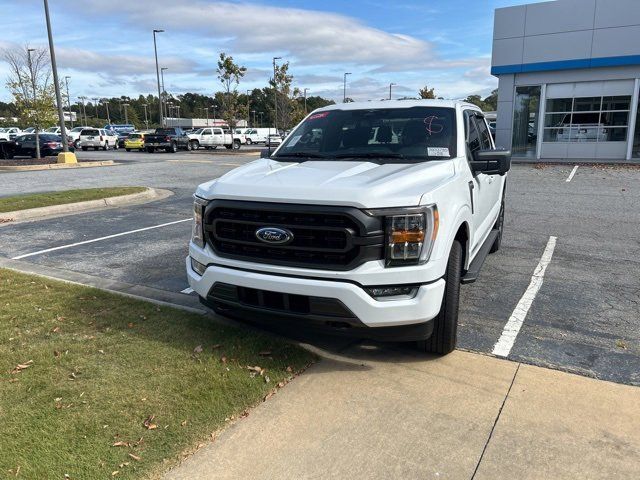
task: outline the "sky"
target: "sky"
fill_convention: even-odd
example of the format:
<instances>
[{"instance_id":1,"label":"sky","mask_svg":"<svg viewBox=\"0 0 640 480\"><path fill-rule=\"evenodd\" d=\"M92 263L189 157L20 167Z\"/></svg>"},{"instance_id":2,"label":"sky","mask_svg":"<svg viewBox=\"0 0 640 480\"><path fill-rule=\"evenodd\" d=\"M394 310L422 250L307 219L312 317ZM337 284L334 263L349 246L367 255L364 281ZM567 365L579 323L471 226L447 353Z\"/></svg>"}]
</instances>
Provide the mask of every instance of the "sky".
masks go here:
<instances>
[{"instance_id":1,"label":"sky","mask_svg":"<svg viewBox=\"0 0 640 480\"><path fill-rule=\"evenodd\" d=\"M325 0L318 2L287 0L259 0L235 2L208 0L49 0L59 77L70 76L69 86L71 98L88 97L135 96L157 92L152 29L164 29L157 36L159 63L165 70L165 90L175 95L192 92L210 95L222 89L215 72L218 55L224 51L248 69L238 88L240 92L265 86L272 74L272 57L280 57L289 63L295 86L309 89L307 93L341 101L343 93L343 73L348 72L347 96L357 101L376 100L388 97L389 83L394 83L393 97L414 96L423 85L435 88L436 94L445 98L463 98L471 94L486 95L497 86L497 80L490 75L490 64L494 8L532 2L524 0ZM0 49L48 46L42 0L0 0L0 11L8 13L0 16ZM0 60L0 100L7 101L12 97L4 84L8 74L7 63Z\"/></svg>"}]
</instances>

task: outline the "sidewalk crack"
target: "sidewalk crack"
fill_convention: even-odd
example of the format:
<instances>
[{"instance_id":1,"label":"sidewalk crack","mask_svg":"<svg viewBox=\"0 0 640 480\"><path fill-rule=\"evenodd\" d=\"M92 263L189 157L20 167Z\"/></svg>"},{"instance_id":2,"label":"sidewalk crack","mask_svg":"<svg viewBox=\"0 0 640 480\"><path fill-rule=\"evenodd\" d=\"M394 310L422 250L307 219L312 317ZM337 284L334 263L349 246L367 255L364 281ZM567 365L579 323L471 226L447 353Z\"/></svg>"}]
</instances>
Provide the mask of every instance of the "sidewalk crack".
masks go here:
<instances>
[{"instance_id":1,"label":"sidewalk crack","mask_svg":"<svg viewBox=\"0 0 640 480\"><path fill-rule=\"evenodd\" d=\"M479 469L479 467L483 459L488 446L492 438L494 431L499 420L503 409L509 396L520 368L521 364L519 362L513 376L511 382L501 405L497 414L490 432L482 451L470 480L474 480Z\"/></svg>"}]
</instances>

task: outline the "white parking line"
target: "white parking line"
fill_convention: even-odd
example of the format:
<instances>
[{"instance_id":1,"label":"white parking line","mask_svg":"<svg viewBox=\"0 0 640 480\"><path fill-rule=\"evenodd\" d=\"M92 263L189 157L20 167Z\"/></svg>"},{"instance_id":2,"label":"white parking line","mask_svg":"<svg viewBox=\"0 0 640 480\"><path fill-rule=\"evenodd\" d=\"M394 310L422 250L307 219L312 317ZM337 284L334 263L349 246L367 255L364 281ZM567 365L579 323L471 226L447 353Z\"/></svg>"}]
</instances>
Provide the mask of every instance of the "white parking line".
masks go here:
<instances>
[{"instance_id":1,"label":"white parking line","mask_svg":"<svg viewBox=\"0 0 640 480\"><path fill-rule=\"evenodd\" d=\"M566 180L567 183L571 181L576 173L576 172L579 167L578 165L575 165L569 176Z\"/></svg>"},{"instance_id":2,"label":"white parking line","mask_svg":"<svg viewBox=\"0 0 640 480\"><path fill-rule=\"evenodd\" d=\"M42 250L17 256L12 258L13 260L17 260L42 254L54 251L70 248L76 246L97 242L126 235L159 228L172 225L193 220L189 218L153 226L115 234L93 239L60 246Z\"/></svg>"},{"instance_id":3,"label":"white parking line","mask_svg":"<svg viewBox=\"0 0 640 480\"><path fill-rule=\"evenodd\" d=\"M187 294L187 295L192 293L195 291L192 288L188 287L181 291L180 293Z\"/></svg>"},{"instance_id":4,"label":"white parking line","mask_svg":"<svg viewBox=\"0 0 640 480\"><path fill-rule=\"evenodd\" d=\"M529 310L542 284L546 269L551 261L558 237L552 236L549 239L541 258L534 272L529 285L514 310L511 316L507 322L499 339L495 345L492 352L495 356L508 357Z\"/></svg>"}]
</instances>

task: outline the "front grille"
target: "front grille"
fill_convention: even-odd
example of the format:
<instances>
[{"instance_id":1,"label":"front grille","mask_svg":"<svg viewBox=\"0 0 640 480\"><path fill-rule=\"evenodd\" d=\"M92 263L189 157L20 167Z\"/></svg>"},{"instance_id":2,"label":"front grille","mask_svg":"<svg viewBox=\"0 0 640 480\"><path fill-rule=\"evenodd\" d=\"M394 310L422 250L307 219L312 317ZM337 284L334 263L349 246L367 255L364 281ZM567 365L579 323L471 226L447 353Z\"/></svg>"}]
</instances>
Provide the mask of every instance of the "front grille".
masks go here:
<instances>
[{"instance_id":1,"label":"front grille","mask_svg":"<svg viewBox=\"0 0 640 480\"><path fill-rule=\"evenodd\" d=\"M367 261L380 259L384 256L382 225L381 219L369 216L357 209L349 207L327 207L321 206L229 201L217 200L208 205L205 214L205 230L207 241L217 254L224 257L255 262L314 268L341 270L351 269ZM280 245L264 243L256 237L256 230L264 227L276 227L288 229L293 235L293 240L285 245Z\"/></svg>"},{"instance_id":2,"label":"front grille","mask_svg":"<svg viewBox=\"0 0 640 480\"><path fill-rule=\"evenodd\" d=\"M337 299L284 293L238 286L216 282L208 295L208 299L225 304L237 304L262 310L271 310L283 314L302 316L325 317L329 319L334 317L338 320L355 320L353 313Z\"/></svg>"}]
</instances>

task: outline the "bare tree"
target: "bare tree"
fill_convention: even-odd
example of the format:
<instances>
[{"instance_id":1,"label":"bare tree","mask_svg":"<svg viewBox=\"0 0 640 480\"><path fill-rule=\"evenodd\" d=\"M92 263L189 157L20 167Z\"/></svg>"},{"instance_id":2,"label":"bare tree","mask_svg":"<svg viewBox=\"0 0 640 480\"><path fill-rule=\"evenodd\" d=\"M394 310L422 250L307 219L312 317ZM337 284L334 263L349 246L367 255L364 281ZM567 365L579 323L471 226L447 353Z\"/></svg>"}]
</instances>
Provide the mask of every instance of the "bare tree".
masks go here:
<instances>
[{"instance_id":1,"label":"bare tree","mask_svg":"<svg viewBox=\"0 0 640 480\"><path fill-rule=\"evenodd\" d=\"M18 115L22 123L34 125L36 138L36 156L40 159L39 138L39 132L41 127L54 124L56 120L55 99L55 92L51 77L51 67L47 49L37 48L33 49L26 45L22 48L13 50L5 49L2 53L4 60L8 63L10 72L6 84L13 96Z\"/></svg>"}]
</instances>

